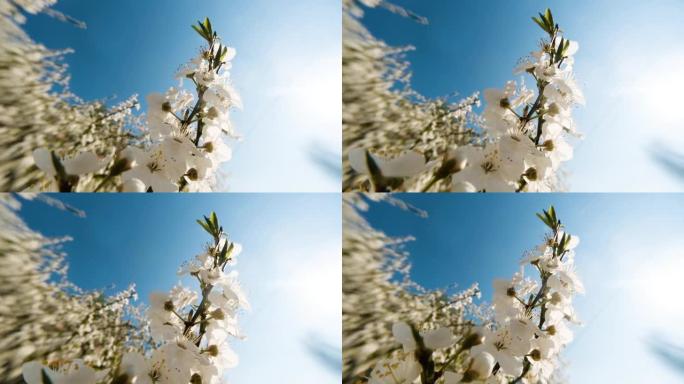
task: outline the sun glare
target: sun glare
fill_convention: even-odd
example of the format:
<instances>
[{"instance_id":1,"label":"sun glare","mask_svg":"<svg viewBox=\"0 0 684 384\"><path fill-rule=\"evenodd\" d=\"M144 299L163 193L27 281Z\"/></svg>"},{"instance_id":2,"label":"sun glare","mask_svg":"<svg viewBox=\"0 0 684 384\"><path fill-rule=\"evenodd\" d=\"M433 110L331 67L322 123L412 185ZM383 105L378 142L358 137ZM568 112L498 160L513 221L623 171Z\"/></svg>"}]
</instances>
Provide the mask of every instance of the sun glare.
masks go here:
<instances>
[{"instance_id":1,"label":"sun glare","mask_svg":"<svg viewBox=\"0 0 684 384\"><path fill-rule=\"evenodd\" d=\"M667 327L673 324L680 324L684 319L684 305L682 305L682 279L684 275L684 254L674 254L659 258L652 258L633 270L633 276L628 287L636 299L636 303L638 311L661 327Z\"/></svg>"},{"instance_id":2,"label":"sun glare","mask_svg":"<svg viewBox=\"0 0 684 384\"><path fill-rule=\"evenodd\" d=\"M662 125L658 129L670 130L674 127L681 128L682 121L679 112L684 104L684 53L662 58L649 64L641 64L645 67L633 73L643 73L635 79L632 91L632 96L637 104L644 107L643 112L657 124L654 125Z\"/></svg>"}]
</instances>

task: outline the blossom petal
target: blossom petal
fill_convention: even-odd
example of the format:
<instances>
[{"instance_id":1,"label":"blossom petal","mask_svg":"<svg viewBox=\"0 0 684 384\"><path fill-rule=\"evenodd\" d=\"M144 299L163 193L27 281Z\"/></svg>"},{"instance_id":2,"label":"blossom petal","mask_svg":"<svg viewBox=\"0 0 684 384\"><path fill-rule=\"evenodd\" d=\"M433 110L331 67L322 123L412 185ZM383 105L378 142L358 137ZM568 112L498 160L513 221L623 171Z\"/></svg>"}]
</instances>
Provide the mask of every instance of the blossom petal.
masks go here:
<instances>
[{"instance_id":1,"label":"blossom petal","mask_svg":"<svg viewBox=\"0 0 684 384\"><path fill-rule=\"evenodd\" d=\"M100 158L92 152L83 152L71 159L67 159L63 161L64 167L67 174L72 175L81 175L95 172L100 170L106 165L108 161Z\"/></svg>"},{"instance_id":2,"label":"blossom petal","mask_svg":"<svg viewBox=\"0 0 684 384\"><path fill-rule=\"evenodd\" d=\"M398 322L393 324L392 331L394 336L397 341L403 345L405 351L408 352L415 350L416 346L416 342L413 335L411 328L407 323L403 322Z\"/></svg>"},{"instance_id":3,"label":"blossom petal","mask_svg":"<svg viewBox=\"0 0 684 384\"><path fill-rule=\"evenodd\" d=\"M53 163L52 158L51 152L44 148L39 148L33 151L33 155L34 161L37 167L47 174L48 176L53 177L57 174Z\"/></svg>"}]
</instances>

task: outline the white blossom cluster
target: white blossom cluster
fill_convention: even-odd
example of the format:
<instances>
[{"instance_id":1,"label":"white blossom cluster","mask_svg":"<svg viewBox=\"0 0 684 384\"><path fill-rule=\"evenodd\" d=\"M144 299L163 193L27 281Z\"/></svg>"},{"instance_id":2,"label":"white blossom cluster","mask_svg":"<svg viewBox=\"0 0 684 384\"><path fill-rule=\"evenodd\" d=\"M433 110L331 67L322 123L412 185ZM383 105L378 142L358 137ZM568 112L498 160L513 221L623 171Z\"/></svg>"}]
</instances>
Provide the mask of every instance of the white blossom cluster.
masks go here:
<instances>
[{"instance_id":1,"label":"white blossom cluster","mask_svg":"<svg viewBox=\"0 0 684 384\"><path fill-rule=\"evenodd\" d=\"M563 37L549 10L533 19L549 36L541 42L540 49L534 52L515 70L516 74L528 74L534 81L534 87L530 89L523 82L509 81L503 89L488 89L484 91L485 109L477 118L469 118L477 99L465 99L456 110L461 116L453 122L459 129L435 130L432 124L420 120L410 108L403 108L406 104L415 105L408 91L400 94L392 90L402 78L392 75L392 67L387 61L388 49L360 25L361 7L351 0L347 4L344 43L345 61L349 62L343 74L349 78L343 80L350 97L345 96L343 125L348 166L344 190L397 191L514 192L555 191L563 188L560 181L561 165L572 158L573 151L567 137L578 136L572 116L572 110L575 105L584 103L584 98L573 76L573 55L578 51L578 44ZM365 80L372 97L358 96L353 85ZM413 143L396 134L393 127L396 122L415 139ZM406 120L419 122L423 130L413 132ZM377 6L387 2L363 1L366 6ZM398 113L390 117L385 113L400 106ZM384 92L396 97L377 97ZM373 92L373 86L381 87L380 92ZM418 140L423 140L424 146L415 145ZM406 64L397 71L405 71ZM365 56L359 55L364 48Z\"/></svg>"},{"instance_id":2,"label":"white blossom cluster","mask_svg":"<svg viewBox=\"0 0 684 384\"><path fill-rule=\"evenodd\" d=\"M453 294L442 290L427 290L410 281L406 252L402 250L402 245L411 239L392 238L371 227L362 214L368 207L366 200L384 201L406 210L416 210L405 203L386 194L371 194L363 196L356 194L345 194L343 202L343 338L343 383L356 383L396 349L391 323L402 321L408 321L422 324L434 329L448 323L456 333L465 334L475 324L471 321L482 317L478 307L473 305L473 299L480 297L477 285ZM462 344L459 339L452 347L440 352L448 353ZM469 319L464 318L466 313L470 315ZM421 216L425 213L418 211Z\"/></svg>"},{"instance_id":3,"label":"white blossom cluster","mask_svg":"<svg viewBox=\"0 0 684 384\"><path fill-rule=\"evenodd\" d=\"M238 328L237 311L249 307L237 279L237 272L225 269L232 267L240 250L240 245L229 241L214 213L198 223L214 238L206 251L179 268L179 275L189 275L197 279L201 293L178 284L169 293L153 293L150 297L150 307L146 315L152 339L150 344L144 349L130 349L106 366L96 366L81 358L70 359L47 365L38 360L29 361L22 366L23 379L29 384L92 384L99 383L172 384L197 383L214 384L223 383L226 370L236 365L239 360L229 344L230 338L242 338ZM92 318L82 320L86 326L92 327ZM120 338L117 342L121 345L126 345L125 339Z\"/></svg>"},{"instance_id":4,"label":"white blossom cluster","mask_svg":"<svg viewBox=\"0 0 684 384\"><path fill-rule=\"evenodd\" d=\"M69 92L67 66L61 62L62 56L70 51L51 51L32 41L21 28L25 18L22 12L32 13L43 12L64 20L72 20L49 8L56 1L28 0L18 1L0 0L0 113L0 146L3 150L0 155L0 187L6 191L28 191L95 192L102 191L147 192L210 191L216 189L220 181L219 167L231 158L231 150L223 139L224 134L236 139L230 120L230 108L242 106L239 96L230 83L230 69L235 50L222 44L208 19L193 27L208 44L178 72L179 85L162 94L150 94L147 99L149 105L145 121L132 112L140 106L135 96L111 108L101 101L85 102ZM183 88L183 82L192 82L194 94Z\"/></svg>"},{"instance_id":5,"label":"white blossom cluster","mask_svg":"<svg viewBox=\"0 0 684 384\"><path fill-rule=\"evenodd\" d=\"M90 159L112 158L127 145L138 141L132 133L139 121L131 112L137 105L137 99L133 97L110 108L103 101L84 102L70 92L68 88L69 78L66 65L62 63L63 56L70 51L54 51L32 41L22 29L22 24L25 20L24 12L32 13L53 11L47 8L56 1L26 0L18 1L0 0L0 149L0 191L24 191L51 190L55 188L53 178L38 168L35 163L33 154L36 149L43 148L53 149L59 157L70 159L83 152L91 153ZM79 190L93 190L102 182L92 175L81 175L78 186ZM69 172L78 171L76 164L69 164ZM108 185L102 190L113 190L114 186Z\"/></svg>"},{"instance_id":6,"label":"white blossom cluster","mask_svg":"<svg viewBox=\"0 0 684 384\"><path fill-rule=\"evenodd\" d=\"M391 160L409 152L409 158L421 154L429 163L439 159L454 145L466 145L471 139L472 131L466 126L477 118L473 113L473 107L480 104L477 94L453 103L449 98L439 99L427 99L410 88L409 64L403 56L411 47L398 48L389 46L372 35L361 23L362 7L356 0L344 0L343 5L343 61L342 65L343 105L343 164L344 168L343 191L363 190L381 192L385 189L378 185L371 186L365 158L365 148L370 149L375 160L381 162L386 158L391 163L383 167L388 174L386 178L395 181L396 171L403 172L402 164L394 164ZM386 182L388 189L399 190L419 190L418 184L422 185L429 182L430 175L425 172L416 178L416 187L410 187L408 181L398 177L399 183ZM378 2L393 12L410 17L411 13L385 2Z\"/></svg>"},{"instance_id":7,"label":"white blossom cluster","mask_svg":"<svg viewBox=\"0 0 684 384\"><path fill-rule=\"evenodd\" d=\"M60 246L70 238L57 239L47 238L29 228L17 214L21 200L9 194L1 194L0 206L0 383L21 383L23 364L36 365L30 361L47 362L49 366L56 367L67 361L101 370L117 364L126 352L142 351L148 337L139 308L131 304L136 298L135 289L131 287L112 296L106 296L100 291L83 291L66 280L67 267ZM21 198L37 198L59 208L49 197L25 195Z\"/></svg>"},{"instance_id":8,"label":"white blossom cluster","mask_svg":"<svg viewBox=\"0 0 684 384\"><path fill-rule=\"evenodd\" d=\"M494 280L494 296L490 306L483 308L473 307L471 299L463 301L464 296L436 301L432 306L416 305L422 294L408 288L407 276L397 276L397 269L388 269L379 262L391 248L387 239L359 242L357 237L384 236L370 227L354 208L345 216L343 267L345 273L343 314L345 383L367 382L371 384L542 383L556 382L559 372L559 354L573 338L569 325L577 321L572 305L573 296L585 290L574 269L574 250L579 242L578 237L565 232L552 207L538 216L551 229L544 242L526 255L521 262L521 271L510 280ZM364 200L358 195L345 197L345 203L355 207L365 208ZM525 266L535 270L540 278L534 279L524 277ZM360 269L362 264L367 272L354 271L353 265ZM363 230L355 229L352 223L363 225ZM438 313L448 307L451 312Z\"/></svg>"},{"instance_id":9,"label":"white blossom cluster","mask_svg":"<svg viewBox=\"0 0 684 384\"><path fill-rule=\"evenodd\" d=\"M234 49L221 44L208 19L194 27L209 45L176 74L182 87L169 89L165 94L152 94L148 96L147 129L152 143L146 148L130 146L120 154L131 163L131 168L122 174L124 191L138 191L173 192L177 191L204 192L213 190L217 184L217 173L221 164L231 159L232 152L222 138L225 133L230 137L237 138L230 121L230 108L241 106L241 99L231 85L230 76L231 61L236 53ZM196 96L182 88L183 81L191 81L195 89Z\"/></svg>"}]
</instances>

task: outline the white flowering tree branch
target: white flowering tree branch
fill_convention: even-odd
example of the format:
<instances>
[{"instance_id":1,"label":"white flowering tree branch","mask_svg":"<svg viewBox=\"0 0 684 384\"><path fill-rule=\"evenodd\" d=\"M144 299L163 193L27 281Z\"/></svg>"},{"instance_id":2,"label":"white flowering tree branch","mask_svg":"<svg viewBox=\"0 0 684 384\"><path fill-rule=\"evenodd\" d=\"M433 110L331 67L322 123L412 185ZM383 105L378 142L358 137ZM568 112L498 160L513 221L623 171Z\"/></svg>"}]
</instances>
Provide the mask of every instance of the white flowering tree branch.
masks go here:
<instances>
[{"instance_id":1,"label":"white flowering tree branch","mask_svg":"<svg viewBox=\"0 0 684 384\"><path fill-rule=\"evenodd\" d=\"M135 96L111 108L103 102L84 102L69 91L67 67L60 58L69 51L59 52L51 51L32 41L23 30L24 14L42 12L55 16L55 11L49 8L55 1L31 0L20 1L0 0L0 62L0 109L4 113L0 125L0 189L6 191L51 191L70 192L135 191L144 192L211 191L220 187L219 167L231 158L231 149L224 141L224 137L236 138L230 119L230 110L241 105L239 96L230 83L230 60L235 56L235 50L223 44L207 18L193 27L206 43L195 58L178 72L180 87L171 89L164 94L149 94L146 120L132 112L140 107ZM183 81L192 81L194 94L183 89Z\"/></svg>"},{"instance_id":2,"label":"white flowering tree branch","mask_svg":"<svg viewBox=\"0 0 684 384\"><path fill-rule=\"evenodd\" d=\"M480 308L473 305L473 300L479 298L480 292L477 284L460 292L452 293L442 290L428 290L411 281L409 275L410 265L407 261L407 255L402 246L413 238L392 238L371 227L361 214L368 208L366 200L386 201L405 210L415 209L385 194L371 194L363 196L356 194L345 194L343 208L343 312L343 383L356 383L368 374L390 354L398 353L391 325L402 321L421 325L430 328L436 328L447 324L458 334L468 334L476 319L485 318L480 312ZM444 350L450 351L469 341L457 340L453 346ZM417 212L423 217L425 212Z\"/></svg>"},{"instance_id":3,"label":"white flowering tree branch","mask_svg":"<svg viewBox=\"0 0 684 384\"><path fill-rule=\"evenodd\" d=\"M67 267L61 247L69 238L55 239L47 238L29 228L17 214L22 200L13 195L1 194L0 202L0 297L0 383L23 383L21 366L33 360L44 361L52 365L67 361L101 370L117 365L126 352L143 351L150 338L139 308L133 304L137 297L133 286L111 296L107 296L101 291L84 291L71 283L66 279ZM30 194L20 198L33 198Z\"/></svg>"},{"instance_id":4,"label":"white flowering tree branch","mask_svg":"<svg viewBox=\"0 0 684 384\"><path fill-rule=\"evenodd\" d=\"M525 59L515 72L533 78L536 90L527 89L524 82L509 81L503 89L484 90L485 109L478 117L471 108L480 105L476 95L451 106L442 100L426 101L411 90L406 71L408 64L394 51L373 37L360 23L361 7L352 0L345 3L343 81L343 131L345 151L345 177L343 189L382 192L396 191L509 192L551 191L563 189L559 176L562 164L572 158L572 148L567 141L568 136L577 136L571 111L575 104L583 104L584 98L574 79L572 62L579 45L563 36L549 9L533 19L548 36L540 42L540 48ZM387 2L363 1L364 5L374 7ZM398 83L405 85L406 90L396 91Z\"/></svg>"},{"instance_id":5,"label":"white flowering tree branch","mask_svg":"<svg viewBox=\"0 0 684 384\"><path fill-rule=\"evenodd\" d=\"M233 338L242 338L237 321L238 311L249 307L237 279L237 272L232 268L241 249L240 245L229 240L216 215L212 214L197 222L212 238L205 251L179 268L179 275L189 275L198 281L199 293L178 283L169 293L153 293L150 297L150 307L144 316L128 303L136 297L134 287L112 297L105 297L101 292L85 293L66 281L62 255L51 253L36 257L45 259L46 267L19 268L17 275L0 275L0 281L10 280L16 288L2 293L18 305L10 314L0 307L2 345L0 377L3 382L37 384L83 384L222 383L228 369L236 365L238 360L229 343ZM3 231L7 235L0 237L0 263L7 267L18 256L44 251L19 248L18 235L36 237L13 212L14 199L0 204L0 215L12 220L13 232ZM63 278L53 283L50 276L55 274Z\"/></svg>"},{"instance_id":6,"label":"white flowering tree branch","mask_svg":"<svg viewBox=\"0 0 684 384\"><path fill-rule=\"evenodd\" d=\"M368 227L362 232L349 225L345 225L343 263L344 271L352 274L349 278L345 275L343 316L344 320L344 335L345 383L354 383L361 379L371 384L419 383L424 384L448 384L477 382L496 383L548 383L559 374L558 358L562 350L572 339L572 332L568 325L577 321L572 307L572 299L575 294L583 292L583 286L574 271L574 250L579 242L577 236L566 233L553 207L537 215L550 230L544 242L523 257L521 271L510 280L494 280L494 300L486 309L464 304L467 291L451 300L442 300L431 309L437 313L446 307L452 310L439 317L425 316L425 310L410 304L421 295L403 293L395 271L379 265L374 274L382 278L376 283L361 282L360 278L373 279L367 275L362 276L348 265L357 258L365 258L383 249L377 240L371 243L376 251L364 250L355 238L374 234ZM525 265L538 273L538 280L524 277ZM387 323L392 324L390 335L378 331ZM395 305L389 308L381 304L383 300L395 300ZM354 223L368 225L354 213ZM366 298L357 297L360 287L365 293ZM368 301L379 294L379 302ZM364 358L367 362L355 362ZM378 329L371 333L367 329ZM347 339L356 341L350 344Z\"/></svg>"}]
</instances>

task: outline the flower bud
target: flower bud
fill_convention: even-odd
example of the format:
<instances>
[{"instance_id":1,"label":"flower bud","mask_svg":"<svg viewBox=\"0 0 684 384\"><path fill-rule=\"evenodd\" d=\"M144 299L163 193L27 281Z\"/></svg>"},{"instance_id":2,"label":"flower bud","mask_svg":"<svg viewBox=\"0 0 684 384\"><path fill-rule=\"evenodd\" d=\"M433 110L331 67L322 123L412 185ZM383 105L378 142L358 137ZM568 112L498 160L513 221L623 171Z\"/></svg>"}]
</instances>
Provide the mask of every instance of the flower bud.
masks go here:
<instances>
[{"instance_id":1,"label":"flower bud","mask_svg":"<svg viewBox=\"0 0 684 384\"><path fill-rule=\"evenodd\" d=\"M511 297L515 297L516 296L516 292L514 287L509 287L506 292L507 296Z\"/></svg>"},{"instance_id":2,"label":"flower bud","mask_svg":"<svg viewBox=\"0 0 684 384\"><path fill-rule=\"evenodd\" d=\"M553 116L557 115L560 111L560 110L559 106L555 103L551 103L548 107L547 109L547 113L549 116Z\"/></svg>"},{"instance_id":3,"label":"flower bud","mask_svg":"<svg viewBox=\"0 0 684 384\"><path fill-rule=\"evenodd\" d=\"M202 380L201 376L197 373L195 373L191 376L190 383L193 384L202 384Z\"/></svg>"},{"instance_id":4,"label":"flower bud","mask_svg":"<svg viewBox=\"0 0 684 384\"><path fill-rule=\"evenodd\" d=\"M531 351L530 356L534 361L540 361L541 359L541 352L537 349L533 349L535 350Z\"/></svg>"},{"instance_id":5,"label":"flower bud","mask_svg":"<svg viewBox=\"0 0 684 384\"><path fill-rule=\"evenodd\" d=\"M213 144L212 142L208 142L204 144L203 147L207 153L212 153L214 148Z\"/></svg>"},{"instance_id":6,"label":"flower bud","mask_svg":"<svg viewBox=\"0 0 684 384\"><path fill-rule=\"evenodd\" d=\"M546 331L549 335L554 336L556 334L556 330L555 326L551 325L546 330Z\"/></svg>"},{"instance_id":7,"label":"flower bud","mask_svg":"<svg viewBox=\"0 0 684 384\"><path fill-rule=\"evenodd\" d=\"M218 356L219 352L217 345L213 344L211 345L209 345L205 351L211 356L215 357Z\"/></svg>"},{"instance_id":8,"label":"flower bud","mask_svg":"<svg viewBox=\"0 0 684 384\"><path fill-rule=\"evenodd\" d=\"M490 376L496 362L493 356L486 352L480 352L472 358L469 366L465 373L462 381L465 382L476 380L480 380L488 378Z\"/></svg>"},{"instance_id":9,"label":"flower bud","mask_svg":"<svg viewBox=\"0 0 684 384\"><path fill-rule=\"evenodd\" d=\"M216 107L213 106L207 111L207 115L206 115L208 119L214 119L218 117L218 109L217 111Z\"/></svg>"},{"instance_id":10,"label":"flower bud","mask_svg":"<svg viewBox=\"0 0 684 384\"><path fill-rule=\"evenodd\" d=\"M547 151L553 151L554 149L554 145L553 140L549 139L544 142L542 146Z\"/></svg>"},{"instance_id":11,"label":"flower bud","mask_svg":"<svg viewBox=\"0 0 684 384\"><path fill-rule=\"evenodd\" d=\"M509 98L502 98L499 103L501 108L507 109L508 108L511 106L510 101L507 99Z\"/></svg>"},{"instance_id":12,"label":"flower bud","mask_svg":"<svg viewBox=\"0 0 684 384\"><path fill-rule=\"evenodd\" d=\"M198 177L198 172L195 168L191 168L187 171L186 175L191 181L195 181L198 180L199 176Z\"/></svg>"},{"instance_id":13,"label":"flower bud","mask_svg":"<svg viewBox=\"0 0 684 384\"><path fill-rule=\"evenodd\" d=\"M526 170L524 176L529 180L533 181L537 180L538 176L537 170L535 168L531 167Z\"/></svg>"},{"instance_id":14,"label":"flower bud","mask_svg":"<svg viewBox=\"0 0 684 384\"><path fill-rule=\"evenodd\" d=\"M172 111L172 107L170 103L170 102L167 101L162 104L162 111L166 112L170 112Z\"/></svg>"},{"instance_id":15,"label":"flower bud","mask_svg":"<svg viewBox=\"0 0 684 384\"><path fill-rule=\"evenodd\" d=\"M223 311L219 308L218 308L211 312L211 316L215 319L219 320L223 320L225 317L225 315Z\"/></svg>"},{"instance_id":16,"label":"flower bud","mask_svg":"<svg viewBox=\"0 0 684 384\"><path fill-rule=\"evenodd\" d=\"M174 310L174 305L172 301L170 300L169 300L164 303L164 310L169 312Z\"/></svg>"}]
</instances>

